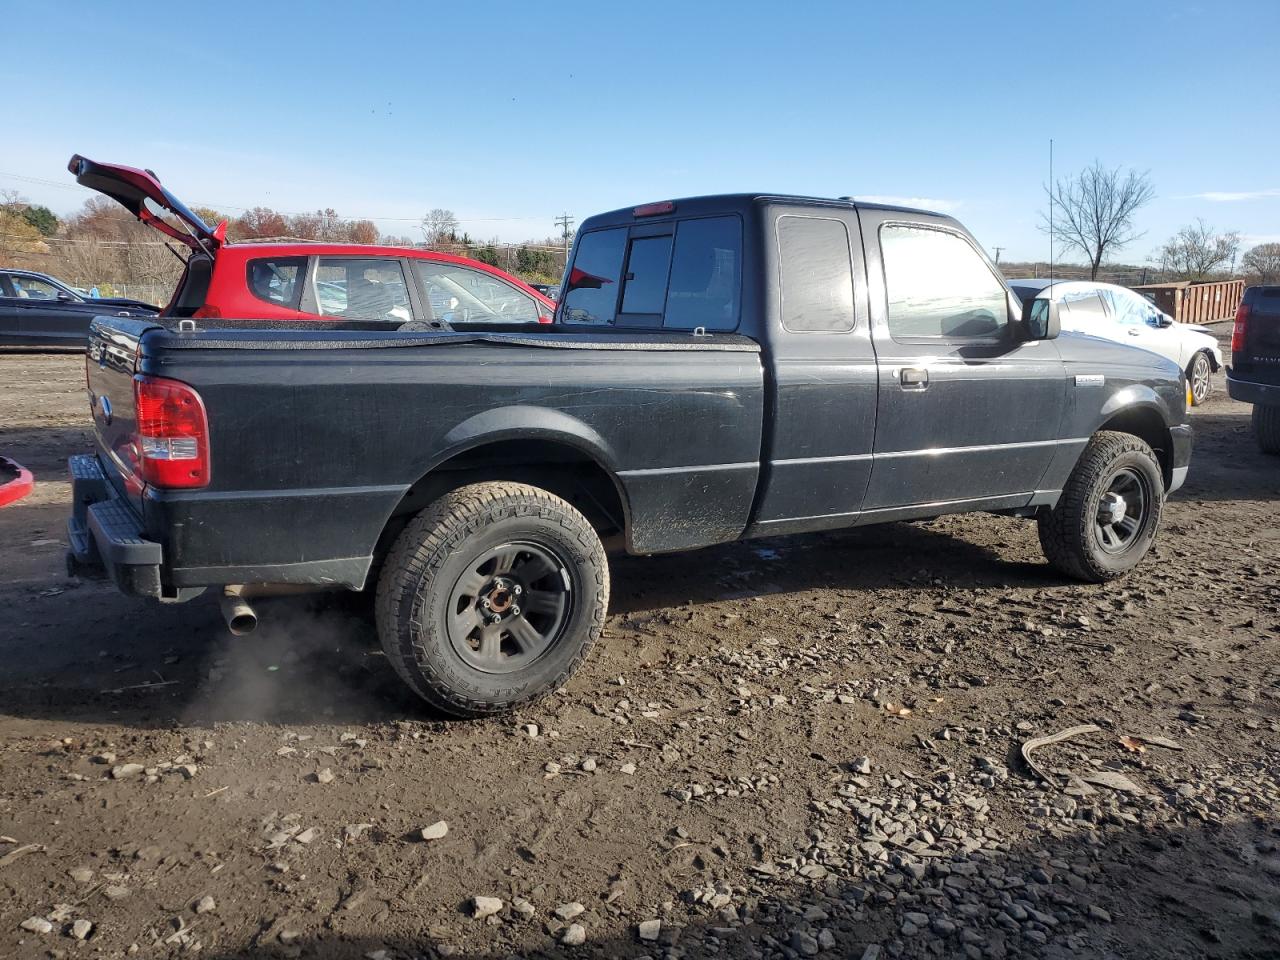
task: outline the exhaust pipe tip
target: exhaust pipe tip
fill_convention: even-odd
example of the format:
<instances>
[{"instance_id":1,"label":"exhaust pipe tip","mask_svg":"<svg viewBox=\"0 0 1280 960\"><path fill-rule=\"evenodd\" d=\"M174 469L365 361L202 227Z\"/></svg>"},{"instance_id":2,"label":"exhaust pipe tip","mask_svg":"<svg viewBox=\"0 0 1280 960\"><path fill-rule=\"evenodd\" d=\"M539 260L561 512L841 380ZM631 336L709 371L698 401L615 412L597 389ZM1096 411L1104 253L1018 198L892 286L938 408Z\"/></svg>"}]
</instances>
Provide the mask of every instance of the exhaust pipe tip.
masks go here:
<instances>
[{"instance_id":1,"label":"exhaust pipe tip","mask_svg":"<svg viewBox=\"0 0 1280 960\"><path fill-rule=\"evenodd\" d=\"M224 596L221 601L221 611L229 631L234 636L244 636L254 631L258 623L258 616L252 607L243 599L237 596Z\"/></svg>"}]
</instances>

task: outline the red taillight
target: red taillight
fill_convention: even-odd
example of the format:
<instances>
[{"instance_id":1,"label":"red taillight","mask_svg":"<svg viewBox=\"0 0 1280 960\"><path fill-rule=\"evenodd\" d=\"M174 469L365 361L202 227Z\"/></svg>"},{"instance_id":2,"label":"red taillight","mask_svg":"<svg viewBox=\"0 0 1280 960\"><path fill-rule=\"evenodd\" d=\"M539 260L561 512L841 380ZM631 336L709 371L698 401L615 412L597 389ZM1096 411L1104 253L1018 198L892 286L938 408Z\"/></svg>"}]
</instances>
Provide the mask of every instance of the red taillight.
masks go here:
<instances>
[{"instance_id":1,"label":"red taillight","mask_svg":"<svg viewBox=\"0 0 1280 960\"><path fill-rule=\"evenodd\" d=\"M202 400L193 388L176 380L139 375L134 379L137 430L136 439L142 480L155 486L169 488L195 488L207 486L210 479L210 465L207 418Z\"/></svg>"},{"instance_id":2,"label":"red taillight","mask_svg":"<svg viewBox=\"0 0 1280 960\"><path fill-rule=\"evenodd\" d=\"M553 316L548 314L539 314L538 319L538 324L552 324L554 320Z\"/></svg>"},{"instance_id":3,"label":"red taillight","mask_svg":"<svg viewBox=\"0 0 1280 960\"><path fill-rule=\"evenodd\" d=\"M1249 311L1249 307L1242 303L1237 310L1234 323L1231 344L1231 350L1233 354L1244 351Z\"/></svg>"}]
</instances>

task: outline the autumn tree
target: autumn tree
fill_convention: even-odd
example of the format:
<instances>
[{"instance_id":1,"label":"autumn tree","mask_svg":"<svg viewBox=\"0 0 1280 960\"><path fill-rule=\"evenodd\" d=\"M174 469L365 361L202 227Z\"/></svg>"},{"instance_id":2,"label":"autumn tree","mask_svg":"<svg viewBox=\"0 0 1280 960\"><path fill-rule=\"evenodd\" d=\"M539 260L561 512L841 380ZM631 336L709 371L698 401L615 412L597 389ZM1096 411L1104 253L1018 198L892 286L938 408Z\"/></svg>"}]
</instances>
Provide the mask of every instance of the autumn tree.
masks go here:
<instances>
[{"instance_id":1,"label":"autumn tree","mask_svg":"<svg viewBox=\"0 0 1280 960\"><path fill-rule=\"evenodd\" d=\"M378 243L381 236L376 225L371 220L358 220L347 223L347 238L350 243L369 245Z\"/></svg>"},{"instance_id":2,"label":"autumn tree","mask_svg":"<svg viewBox=\"0 0 1280 960\"><path fill-rule=\"evenodd\" d=\"M1234 231L1218 233L1201 219L1197 219L1196 223L1183 227L1161 247L1159 254L1165 270L1183 279L1200 279L1233 264L1240 246L1240 234Z\"/></svg>"},{"instance_id":3,"label":"autumn tree","mask_svg":"<svg viewBox=\"0 0 1280 960\"><path fill-rule=\"evenodd\" d=\"M257 206L244 212L234 223L236 235L240 238L252 238L283 237L289 232L285 216L271 208Z\"/></svg>"},{"instance_id":4,"label":"autumn tree","mask_svg":"<svg viewBox=\"0 0 1280 960\"><path fill-rule=\"evenodd\" d=\"M1252 277L1256 277L1258 282L1265 284L1280 282L1280 242L1269 242L1255 246L1245 253L1241 260L1241 268Z\"/></svg>"},{"instance_id":5,"label":"autumn tree","mask_svg":"<svg viewBox=\"0 0 1280 960\"><path fill-rule=\"evenodd\" d=\"M1118 168L1109 171L1096 162L1075 176L1062 179L1048 188L1050 212L1042 214L1043 227L1063 254L1078 250L1090 264L1090 278L1094 280L1106 256L1139 238L1141 234L1134 231L1134 218L1137 211L1152 200L1155 194L1148 175L1131 169L1125 174Z\"/></svg>"}]
</instances>

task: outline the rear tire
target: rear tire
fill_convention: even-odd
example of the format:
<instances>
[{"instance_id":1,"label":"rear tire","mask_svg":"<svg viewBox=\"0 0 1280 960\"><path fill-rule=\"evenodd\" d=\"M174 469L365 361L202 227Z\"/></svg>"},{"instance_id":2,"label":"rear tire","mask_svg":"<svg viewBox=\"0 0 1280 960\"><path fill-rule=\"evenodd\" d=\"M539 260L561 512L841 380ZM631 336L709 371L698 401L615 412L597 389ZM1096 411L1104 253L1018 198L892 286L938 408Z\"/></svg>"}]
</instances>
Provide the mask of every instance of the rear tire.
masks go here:
<instances>
[{"instance_id":1,"label":"rear tire","mask_svg":"<svg viewBox=\"0 0 1280 960\"><path fill-rule=\"evenodd\" d=\"M402 531L384 562L377 589L376 620L382 648L399 676L433 708L455 717L477 717L507 712L545 696L563 684L581 664L603 629L609 594L608 564L598 535L582 515L567 502L537 487L514 483L480 483L449 492L422 511Z\"/></svg>"},{"instance_id":2,"label":"rear tire","mask_svg":"<svg viewBox=\"0 0 1280 960\"><path fill-rule=\"evenodd\" d=\"M1280 455L1280 406L1255 404L1252 410L1252 429L1259 448L1264 454Z\"/></svg>"},{"instance_id":3,"label":"rear tire","mask_svg":"<svg viewBox=\"0 0 1280 960\"><path fill-rule=\"evenodd\" d=\"M1093 435L1068 479L1057 506L1038 517L1039 536L1045 556L1056 569L1077 580L1099 583L1118 578L1133 568L1148 552L1158 528L1164 500L1164 485L1160 466L1151 448L1137 436L1105 430Z\"/></svg>"},{"instance_id":4,"label":"rear tire","mask_svg":"<svg viewBox=\"0 0 1280 960\"><path fill-rule=\"evenodd\" d=\"M1212 363L1208 351L1199 351L1192 359L1187 369L1186 374L1191 393L1193 406L1199 406L1206 402L1212 392Z\"/></svg>"}]
</instances>

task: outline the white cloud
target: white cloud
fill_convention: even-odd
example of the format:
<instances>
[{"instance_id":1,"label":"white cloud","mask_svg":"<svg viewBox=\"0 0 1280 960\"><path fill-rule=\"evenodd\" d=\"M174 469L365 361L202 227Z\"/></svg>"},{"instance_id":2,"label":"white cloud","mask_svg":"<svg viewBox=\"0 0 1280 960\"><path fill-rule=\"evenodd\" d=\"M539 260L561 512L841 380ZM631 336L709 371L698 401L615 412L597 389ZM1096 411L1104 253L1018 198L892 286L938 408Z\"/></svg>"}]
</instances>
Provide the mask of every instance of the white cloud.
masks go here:
<instances>
[{"instance_id":1,"label":"white cloud","mask_svg":"<svg viewBox=\"0 0 1280 960\"><path fill-rule=\"evenodd\" d=\"M1242 249L1246 250L1254 246L1267 243L1280 243L1280 234L1242 234L1240 238Z\"/></svg>"},{"instance_id":2,"label":"white cloud","mask_svg":"<svg viewBox=\"0 0 1280 960\"><path fill-rule=\"evenodd\" d=\"M1233 202L1274 198L1280 197L1280 188L1270 188L1261 190L1233 192L1223 191L1211 191L1177 197L1176 199L1198 199L1213 202Z\"/></svg>"},{"instance_id":3,"label":"white cloud","mask_svg":"<svg viewBox=\"0 0 1280 960\"><path fill-rule=\"evenodd\" d=\"M860 195L853 198L858 201L896 206L910 207L941 212L952 212L961 206L961 201L924 197L912 197L885 195Z\"/></svg>"}]
</instances>

